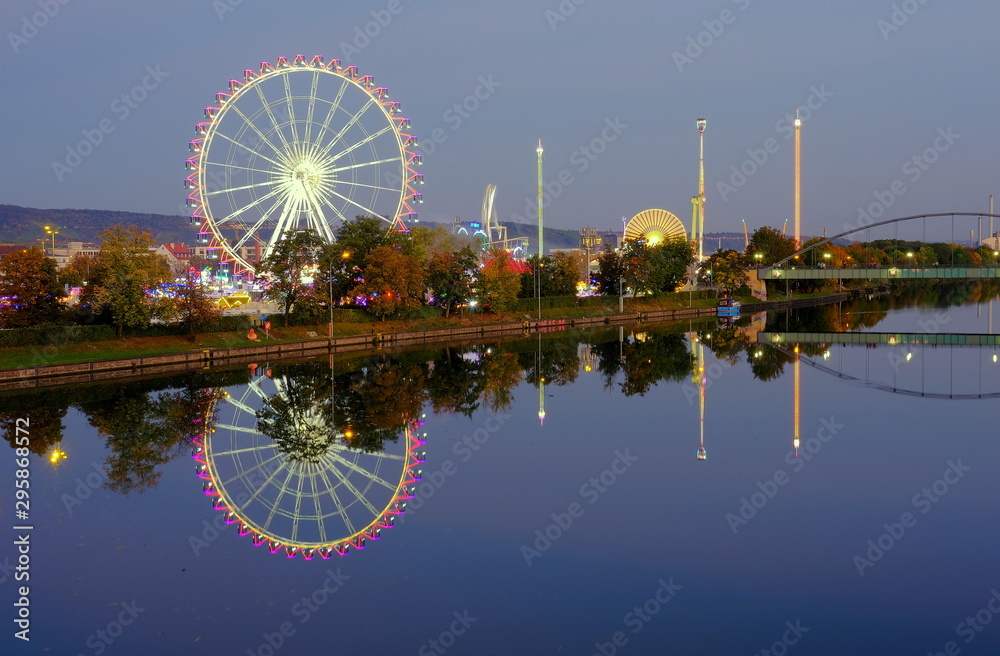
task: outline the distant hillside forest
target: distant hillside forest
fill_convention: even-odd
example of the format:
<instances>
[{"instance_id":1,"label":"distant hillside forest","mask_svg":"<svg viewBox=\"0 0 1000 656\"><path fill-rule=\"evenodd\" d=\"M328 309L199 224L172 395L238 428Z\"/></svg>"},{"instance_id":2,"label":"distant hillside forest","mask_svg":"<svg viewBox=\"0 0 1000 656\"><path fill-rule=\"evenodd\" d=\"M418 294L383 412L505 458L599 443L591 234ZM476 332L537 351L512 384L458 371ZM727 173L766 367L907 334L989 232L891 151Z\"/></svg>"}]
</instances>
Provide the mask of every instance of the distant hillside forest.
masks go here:
<instances>
[{"instance_id":1,"label":"distant hillside forest","mask_svg":"<svg viewBox=\"0 0 1000 656\"><path fill-rule=\"evenodd\" d=\"M171 242L193 243L197 232L197 227L190 225L188 217L183 216L103 210L57 209L39 209L8 205L0 205L0 243L32 243L39 239L46 238L45 226L50 226L58 230L57 242L70 241L98 242L98 235L108 227L118 224L128 226L134 224L151 233L158 243Z\"/></svg>"},{"instance_id":2,"label":"distant hillside forest","mask_svg":"<svg viewBox=\"0 0 1000 656\"><path fill-rule=\"evenodd\" d=\"M104 210L67 209L40 209L0 204L0 243L30 244L47 237L44 227L51 226L58 230L57 242L74 241L97 242L101 233L108 227L118 224L129 226L135 224L142 230L150 232L158 243L178 242L194 245L198 226L191 226L187 216ZM546 227L544 232L546 251L579 247L579 231ZM719 247L743 250L744 243L743 233L707 233L705 251L713 252ZM507 224L509 237L529 237L529 252L536 251L537 227L531 224L511 222ZM441 225L450 228L450 224L421 221L420 224L431 228Z\"/></svg>"},{"instance_id":3,"label":"distant hillside forest","mask_svg":"<svg viewBox=\"0 0 1000 656\"><path fill-rule=\"evenodd\" d=\"M64 209L40 209L0 204L0 242L28 244L47 237L44 227L49 225L59 231L57 242L61 243L68 240L90 242L99 241L99 236L106 228L118 224L128 226L135 224L142 230L150 232L158 243L177 242L193 245L196 238L197 226L192 226L186 216L104 210ZM579 231L545 228L546 249L579 247ZM529 236L533 247L537 234L536 225L510 223L509 236ZM450 228L450 224L421 221L420 225L432 228L441 225Z\"/></svg>"}]
</instances>

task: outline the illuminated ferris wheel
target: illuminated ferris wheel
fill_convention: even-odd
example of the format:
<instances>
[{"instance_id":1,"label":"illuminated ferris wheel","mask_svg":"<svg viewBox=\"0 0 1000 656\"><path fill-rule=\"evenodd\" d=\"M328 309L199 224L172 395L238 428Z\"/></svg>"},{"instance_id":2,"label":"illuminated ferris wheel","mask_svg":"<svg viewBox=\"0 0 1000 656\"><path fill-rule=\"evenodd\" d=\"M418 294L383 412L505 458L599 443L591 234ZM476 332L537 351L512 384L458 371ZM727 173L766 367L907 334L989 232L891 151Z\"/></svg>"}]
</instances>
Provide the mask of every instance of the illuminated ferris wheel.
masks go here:
<instances>
[{"instance_id":1,"label":"illuminated ferris wheel","mask_svg":"<svg viewBox=\"0 0 1000 656\"><path fill-rule=\"evenodd\" d=\"M236 524L239 535L250 535L255 545L265 545L272 554L283 550L289 558L301 553L306 560L346 554L350 548L363 549L368 540L379 539L382 529L394 526L396 516L403 513L421 475L417 467L426 458L420 447L426 442L417 432L422 423L410 422L405 429L405 440L386 444L378 451L351 448L352 434L332 429L330 406L294 387L294 382L284 376L255 378L236 399L227 392L207 414L205 432L194 441L194 456L205 494L215 497L212 506L224 513L227 524Z\"/></svg>"},{"instance_id":2,"label":"illuminated ferris wheel","mask_svg":"<svg viewBox=\"0 0 1000 656\"><path fill-rule=\"evenodd\" d=\"M414 190L424 181L414 168L422 164L422 156L415 153L417 138L407 133L411 122L400 114L400 103L390 100L387 88L376 87L372 75L359 75L356 65L341 68L340 61L297 55L291 60L279 57L274 65L264 61L259 70L245 70L244 80L230 80L228 92L217 92L214 105L205 108L205 120L195 125L199 137L189 143L186 185L192 221L201 226L200 239L216 255L235 262L236 270L252 269L289 230L312 230L330 243L340 223L360 214L384 219L390 228L405 229L406 219L415 219L414 205L422 202L422 195Z\"/></svg>"}]
</instances>

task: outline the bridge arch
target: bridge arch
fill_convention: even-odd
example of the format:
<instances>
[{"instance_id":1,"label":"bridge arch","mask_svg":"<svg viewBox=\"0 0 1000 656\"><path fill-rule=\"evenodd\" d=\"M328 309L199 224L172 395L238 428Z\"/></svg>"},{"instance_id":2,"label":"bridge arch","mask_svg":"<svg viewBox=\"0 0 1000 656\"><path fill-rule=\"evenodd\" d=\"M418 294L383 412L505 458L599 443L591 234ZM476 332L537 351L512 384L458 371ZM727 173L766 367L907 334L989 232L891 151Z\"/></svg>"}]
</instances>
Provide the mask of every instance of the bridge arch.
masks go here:
<instances>
[{"instance_id":1,"label":"bridge arch","mask_svg":"<svg viewBox=\"0 0 1000 656\"><path fill-rule=\"evenodd\" d=\"M806 253L817 247L830 243L839 238L876 227L901 222L920 219L961 216L965 217L1000 218L1000 214L959 212L946 212L942 213L923 214L901 217L877 222L854 228L827 238L800 250L768 267L764 267L764 272L777 268L793 259Z\"/></svg>"}]
</instances>

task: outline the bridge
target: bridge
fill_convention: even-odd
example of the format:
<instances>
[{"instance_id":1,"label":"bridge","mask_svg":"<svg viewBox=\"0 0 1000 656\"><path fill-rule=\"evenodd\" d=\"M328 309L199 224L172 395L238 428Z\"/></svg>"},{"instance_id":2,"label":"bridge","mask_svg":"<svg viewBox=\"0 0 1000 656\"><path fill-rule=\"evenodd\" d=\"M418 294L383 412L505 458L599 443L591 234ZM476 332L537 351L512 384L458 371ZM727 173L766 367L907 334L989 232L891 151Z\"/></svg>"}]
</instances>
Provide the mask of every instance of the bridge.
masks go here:
<instances>
[{"instance_id":1,"label":"bridge","mask_svg":"<svg viewBox=\"0 0 1000 656\"><path fill-rule=\"evenodd\" d=\"M762 332L757 334L757 342L774 345L795 344L848 344L871 345L937 345L960 346L1000 346L1000 335L982 334L901 333L873 332Z\"/></svg>"},{"instance_id":2,"label":"bridge","mask_svg":"<svg viewBox=\"0 0 1000 656\"><path fill-rule=\"evenodd\" d=\"M1000 267L911 267L889 266L887 267L811 268L794 268L784 269L770 268L757 270L758 280L804 280L827 279L841 280L854 279L876 280L929 279L990 279L1000 277Z\"/></svg>"},{"instance_id":3,"label":"bridge","mask_svg":"<svg viewBox=\"0 0 1000 656\"><path fill-rule=\"evenodd\" d=\"M960 212L947 212L900 217L851 228L843 232L821 240L769 266L757 270L757 280L857 279L946 279L995 278L1000 277L1000 267L916 267L910 266L831 268L780 268L816 248L823 246L843 237L882 226L917 220L932 219L952 217L952 242L954 242L954 217L1000 218L999 214Z\"/></svg>"}]
</instances>

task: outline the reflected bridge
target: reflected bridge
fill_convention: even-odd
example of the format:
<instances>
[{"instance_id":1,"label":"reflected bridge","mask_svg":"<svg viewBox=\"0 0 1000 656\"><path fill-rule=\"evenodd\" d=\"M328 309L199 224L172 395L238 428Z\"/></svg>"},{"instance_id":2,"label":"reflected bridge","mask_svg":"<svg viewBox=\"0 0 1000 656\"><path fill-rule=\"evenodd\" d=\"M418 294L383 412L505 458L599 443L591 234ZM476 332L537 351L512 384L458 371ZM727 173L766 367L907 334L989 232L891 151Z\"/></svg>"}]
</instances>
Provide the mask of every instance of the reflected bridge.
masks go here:
<instances>
[{"instance_id":1,"label":"reflected bridge","mask_svg":"<svg viewBox=\"0 0 1000 656\"><path fill-rule=\"evenodd\" d=\"M1000 347L1000 335L984 334L905 333L869 332L759 332L757 338L757 342L775 345L794 344L819 344L912 345L984 346Z\"/></svg>"}]
</instances>

